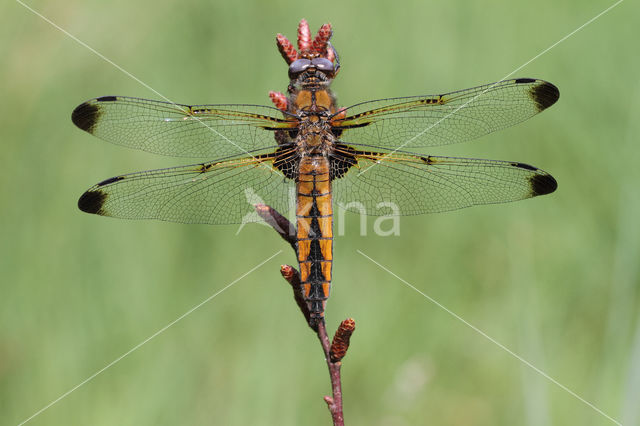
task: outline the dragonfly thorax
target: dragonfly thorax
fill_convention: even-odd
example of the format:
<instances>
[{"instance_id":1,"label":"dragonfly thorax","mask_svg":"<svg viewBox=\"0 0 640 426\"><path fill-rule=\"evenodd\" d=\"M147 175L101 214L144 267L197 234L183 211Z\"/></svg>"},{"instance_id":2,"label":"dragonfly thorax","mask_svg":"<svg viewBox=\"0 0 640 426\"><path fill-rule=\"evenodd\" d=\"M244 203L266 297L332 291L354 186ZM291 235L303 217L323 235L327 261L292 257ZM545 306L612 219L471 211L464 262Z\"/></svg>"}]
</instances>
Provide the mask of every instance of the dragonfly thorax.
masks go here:
<instances>
[{"instance_id":1,"label":"dragonfly thorax","mask_svg":"<svg viewBox=\"0 0 640 426\"><path fill-rule=\"evenodd\" d=\"M329 115L326 113L309 113L303 118L299 128L296 143L298 150L301 154L321 154L328 155L332 148L335 142L334 136L331 132L330 125L328 119Z\"/></svg>"},{"instance_id":2,"label":"dragonfly thorax","mask_svg":"<svg viewBox=\"0 0 640 426\"><path fill-rule=\"evenodd\" d=\"M313 84L307 79L303 84L304 88L290 87L289 94L290 106L299 119L298 132L296 139L296 144L300 153L312 153L328 155L332 149L335 142L335 138L331 130L330 119L337 111L335 98L328 87L331 80L326 79L319 87L309 87Z\"/></svg>"}]
</instances>

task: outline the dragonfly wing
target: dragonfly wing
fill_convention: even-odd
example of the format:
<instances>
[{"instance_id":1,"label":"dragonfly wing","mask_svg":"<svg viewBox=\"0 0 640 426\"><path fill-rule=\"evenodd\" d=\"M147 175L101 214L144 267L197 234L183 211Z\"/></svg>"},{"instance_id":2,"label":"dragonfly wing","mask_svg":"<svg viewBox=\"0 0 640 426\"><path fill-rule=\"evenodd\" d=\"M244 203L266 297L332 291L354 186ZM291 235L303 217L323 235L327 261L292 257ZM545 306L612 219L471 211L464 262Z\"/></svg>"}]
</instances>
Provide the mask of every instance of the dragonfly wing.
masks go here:
<instances>
[{"instance_id":1,"label":"dragonfly wing","mask_svg":"<svg viewBox=\"0 0 640 426\"><path fill-rule=\"evenodd\" d=\"M361 144L391 150L434 146L464 142L513 125L527 119L553 105L559 99L559 91L554 85L542 80L521 78L503 81L445 94L386 99L361 103L345 109L337 114L333 121L334 133L340 134L340 139L350 145L357 146Z\"/></svg>"},{"instance_id":2,"label":"dragonfly wing","mask_svg":"<svg viewBox=\"0 0 640 426\"><path fill-rule=\"evenodd\" d=\"M364 212L370 215L413 215L448 211L483 204L501 203L524 199L553 192L558 187L555 179L544 171L523 163L476 159L430 156L421 156L404 153L392 154L358 151L346 147L337 149L335 154L340 159L331 163L336 177L333 181L334 197L339 206L355 212ZM349 160L352 164L358 161L345 172L345 167L339 167Z\"/></svg>"},{"instance_id":3,"label":"dragonfly wing","mask_svg":"<svg viewBox=\"0 0 640 426\"><path fill-rule=\"evenodd\" d=\"M105 96L92 99L78 106L72 113L72 120L79 128L111 143L164 155L190 157L219 158L245 154L259 149L277 145L274 136L274 130L290 128L296 125L297 121L289 121L276 117L281 115L281 111L271 107L252 105L186 105L121 96Z\"/></svg>"},{"instance_id":4,"label":"dragonfly wing","mask_svg":"<svg viewBox=\"0 0 640 426\"><path fill-rule=\"evenodd\" d=\"M96 184L81 196L78 202L79 209L89 213L128 219L153 219L185 223L220 224L244 223L262 221L254 211L253 204L267 204L284 214L290 211L292 202L295 209L295 185L273 164L277 159L276 155L266 154L260 156L197 164L179 167L145 171L117 176ZM292 158L280 152L280 168Z\"/></svg>"}]
</instances>

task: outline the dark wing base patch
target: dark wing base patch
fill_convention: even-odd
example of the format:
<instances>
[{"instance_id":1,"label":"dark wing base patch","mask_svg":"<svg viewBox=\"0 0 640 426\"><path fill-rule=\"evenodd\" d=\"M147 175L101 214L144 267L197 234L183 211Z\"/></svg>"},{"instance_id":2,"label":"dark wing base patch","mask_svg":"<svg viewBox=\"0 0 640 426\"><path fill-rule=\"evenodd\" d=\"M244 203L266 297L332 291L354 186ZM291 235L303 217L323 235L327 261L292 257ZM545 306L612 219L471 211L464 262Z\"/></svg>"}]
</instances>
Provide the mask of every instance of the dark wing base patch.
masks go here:
<instances>
[{"instance_id":1,"label":"dark wing base patch","mask_svg":"<svg viewBox=\"0 0 640 426\"><path fill-rule=\"evenodd\" d=\"M282 172L285 177L292 180L296 180L298 176L299 157L294 146L291 145L287 146L282 146L278 148L274 154L275 158L273 163L273 167Z\"/></svg>"},{"instance_id":2,"label":"dark wing base patch","mask_svg":"<svg viewBox=\"0 0 640 426\"><path fill-rule=\"evenodd\" d=\"M357 164L357 160L355 156L356 150L352 147L338 143L335 147L330 159L330 178L331 180L340 178L348 172L350 168Z\"/></svg>"}]
</instances>

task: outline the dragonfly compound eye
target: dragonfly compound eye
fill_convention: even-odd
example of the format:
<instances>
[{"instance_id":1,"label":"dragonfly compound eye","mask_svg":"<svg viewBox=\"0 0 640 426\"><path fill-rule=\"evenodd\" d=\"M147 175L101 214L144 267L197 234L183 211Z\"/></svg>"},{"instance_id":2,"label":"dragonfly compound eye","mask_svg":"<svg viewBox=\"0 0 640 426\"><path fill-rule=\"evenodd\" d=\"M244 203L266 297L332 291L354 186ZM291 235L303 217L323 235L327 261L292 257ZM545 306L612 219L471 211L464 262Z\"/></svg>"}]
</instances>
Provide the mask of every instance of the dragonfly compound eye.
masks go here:
<instances>
[{"instance_id":1,"label":"dragonfly compound eye","mask_svg":"<svg viewBox=\"0 0 640 426\"><path fill-rule=\"evenodd\" d=\"M301 59L298 59L292 62L289 67L289 76L291 77L296 75L299 74L305 70L311 65L311 61L308 59L303 59L305 58Z\"/></svg>"},{"instance_id":2,"label":"dragonfly compound eye","mask_svg":"<svg viewBox=\"0 0 640 426\"><path fill-rule=\"evenodd\" d=\"M319 70L326 73L333 73L334 71L334 66L332 61L326 58L320 57L316 58L314 58L311 62L311 64L317 68Z\"/></svg>"}]
</instances>

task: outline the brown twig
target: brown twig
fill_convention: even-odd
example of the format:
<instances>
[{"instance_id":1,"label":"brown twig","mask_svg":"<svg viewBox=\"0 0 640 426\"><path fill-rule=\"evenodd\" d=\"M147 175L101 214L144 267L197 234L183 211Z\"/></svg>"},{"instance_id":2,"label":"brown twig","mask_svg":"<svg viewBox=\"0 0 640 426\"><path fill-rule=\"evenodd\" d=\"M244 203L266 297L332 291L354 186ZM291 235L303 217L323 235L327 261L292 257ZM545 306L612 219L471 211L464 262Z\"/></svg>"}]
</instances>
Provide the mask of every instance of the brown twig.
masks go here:
<instances>
[{"instance_id":1,"label":"brown twig","mask_svg":"<svg viewBox=\"0 0 640 426\"><path fill-rule=\"evenodd\" d=\"M294 225L289 220L274 209L264 204L256 204L254 207L258 215L268 224L286 241L290 244L295 252L297 252L296 230Z\"/></svg>"},{"instance_id":2,"label":"brown twig","mask_svg":"<svg viewBox=\"0 0 640 426\"><path fill-rule=\"evenodd\" d=\"M325 396L324 399L331 414L334 426L344 426L343 406L341 380L341 361L346 354L350 342L350 338L355 328L355 321L350 318L342 322L335 335L332 343L330 343L324 320L312 325L310 321L309 309L303 297L299 272L293 267L289 265L282 265L280 271L283 277L292 287L294 298L307 323L315 332L321 344L329 371L332 389L332 396ZM269 206L260 204L255 206L257 213L286 241L290 244L297 254L295 227L285 217Z\"/></svg>"},{"instance_id":3,"label":"brown twig","mask_svg":"<svg viewBox=\"0 0 640 426\"><path fill-rule=\"evenodd\" d=\"M331 361L329 339L326 330L324 320L318 324L318 331L317 335L320 341L324 351L327 364L329 370L332 388L332 397L326 395L324 399L332 416L334 426L344 426L343 406L341 380L341 361L335 362L335 363Z\"/></svg>"},{"instance_id":4,"label":"brown twig","mask_svg":"<svg viewBox=\"0 0 640 426\"><path fill-rule=\"evenodd\" d=\"M305 301L302 293L299 272L293 267L289 265L282 265L280 271L282 275L285 279L292 287L295 301L302 313L308 325L317 332L317 327L315 328L311 325L310 320L310 314L309 309Z\"/></svg>"}]
</instances>

